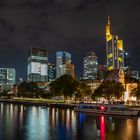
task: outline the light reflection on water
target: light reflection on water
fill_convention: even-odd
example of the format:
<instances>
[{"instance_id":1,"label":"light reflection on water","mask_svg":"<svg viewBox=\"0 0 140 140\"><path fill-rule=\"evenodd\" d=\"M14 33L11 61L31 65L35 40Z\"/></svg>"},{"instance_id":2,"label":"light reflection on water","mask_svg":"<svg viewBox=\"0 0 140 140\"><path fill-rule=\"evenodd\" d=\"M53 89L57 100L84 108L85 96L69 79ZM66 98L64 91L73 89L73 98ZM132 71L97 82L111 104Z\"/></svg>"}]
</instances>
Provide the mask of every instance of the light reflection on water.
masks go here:
<instances>
[{"instance_id":1,"label":"light reflection on water","mask_svg":"<svg viewBox=\"0 0 140 140\"><path fill-rule=\"evenodd\" d=\"M107 116L101 115L95 115L80 113L76 113L72 110L68 109L64 110L64 109L49 108L45 107L25 106L21 105L5 104L1 103L0 106L0 140L18 140L16 139L25 140L140 140L140 118L136 117L135 118Z\"/></svg>"},{"instance_id":2,"label":"light reflection on water","mask_svg":"<svg viewBox=\"0 0 140 140\"><path fill-rule=\"evenodd\" d=\"M106 132L105 127L105 119L104 115L101 115L100 118L100 134L101 140L105 140L105 136Z\"/></svg>"}]
</instances>

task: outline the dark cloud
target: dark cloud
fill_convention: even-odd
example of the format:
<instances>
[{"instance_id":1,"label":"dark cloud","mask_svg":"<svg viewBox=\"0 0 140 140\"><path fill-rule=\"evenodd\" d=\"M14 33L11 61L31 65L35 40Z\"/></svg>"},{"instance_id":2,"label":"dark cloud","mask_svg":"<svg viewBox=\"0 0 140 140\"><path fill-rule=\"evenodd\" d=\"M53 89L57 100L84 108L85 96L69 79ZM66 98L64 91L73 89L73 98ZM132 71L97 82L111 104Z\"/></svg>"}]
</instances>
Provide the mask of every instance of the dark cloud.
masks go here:
<instances>
[{"instance_id":1,"label":"dark cloud","mask_svg":"<svg viewBox=\"0 0 140 140\"><path fill-rule=\"evenodd\" d=\"M21 0L1 0L0 3L0 62L1 66L6 66L15 67L17 70L18 76L20 75L26 78L27 51L30 46L37 47L43 47L48 48L49 52L49 61L55 63L55 52L58 50L66 50L72 53L73 63L76 64L76 70L79 76L82 69L82 59L86 51L94 50L97 55L99 59L99 63L105 63L105 27L108 14L111 18L111 29L113 34L117 34L124 42L124 47L130 54L132 58L133 65L133 69L140 70L140 67L138 63L140 50L137 48L140 46L140 42L139 40L140 36L139 32L140 18L139 11L140 13L140 4L139 0L119 0L115 1L109 0Z\"/></svg>"}]
</instances>

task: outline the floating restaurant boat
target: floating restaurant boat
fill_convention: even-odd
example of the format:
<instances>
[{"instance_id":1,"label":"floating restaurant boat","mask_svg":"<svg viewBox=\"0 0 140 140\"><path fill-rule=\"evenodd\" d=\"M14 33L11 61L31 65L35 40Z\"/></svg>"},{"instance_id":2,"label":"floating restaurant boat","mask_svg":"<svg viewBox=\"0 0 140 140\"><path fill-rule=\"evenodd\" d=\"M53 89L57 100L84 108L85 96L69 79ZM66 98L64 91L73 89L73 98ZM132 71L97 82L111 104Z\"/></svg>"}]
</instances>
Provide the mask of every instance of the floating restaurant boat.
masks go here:
<instances>
[{"instance_id":1,"label":"floating restaurant boat","mask_svg":"<svg viewBox=\"0 0 140 140\"><path fill-rule=\"evenodd\" d=\"M112 115L127 116L137 116L139 114L139 110L135 110L127 108L127 106L123 105L112 105L108 104L102 105L92 105L84 104L86 105L82 104L79 104L78 106L74 108L74 111L78 112L82 112L95 114L99 114Z\"/></svg>"}]
</instances>

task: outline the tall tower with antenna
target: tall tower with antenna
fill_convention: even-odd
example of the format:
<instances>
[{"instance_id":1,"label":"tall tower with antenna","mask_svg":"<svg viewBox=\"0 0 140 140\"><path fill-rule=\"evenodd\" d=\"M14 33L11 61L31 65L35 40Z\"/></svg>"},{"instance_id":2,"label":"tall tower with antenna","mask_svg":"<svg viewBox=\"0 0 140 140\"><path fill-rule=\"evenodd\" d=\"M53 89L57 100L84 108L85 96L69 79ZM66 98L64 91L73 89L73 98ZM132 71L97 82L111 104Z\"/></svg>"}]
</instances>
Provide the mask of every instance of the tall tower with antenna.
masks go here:
<instances>
[{"instance_id":1,"label":"tall tower with antenna","mask_svg":"<svg viewBox=\"0 0 140 140\"><path fill-rule=\"evenodd\" d=\"M106 51L107 65L107 69L108 71L113 70L118 70L122 67L124 67L124 57L123 42L122 40L119 40L117 35L112 35L111 32L110 22L110 18L108 15L108 18L106 28Z\"/></svg>"},{"instance_id":2,"label":"tall tower with antenna","mask_svg":"<svg viewBox=\"0 0 140 140\"><path fill-rule=\"evenodd\" d=\"M110 17L108 15L108 21L106 27L106 39L107 41L112 39L111 31L110 24Z\"/></svg>"}]
</instances>

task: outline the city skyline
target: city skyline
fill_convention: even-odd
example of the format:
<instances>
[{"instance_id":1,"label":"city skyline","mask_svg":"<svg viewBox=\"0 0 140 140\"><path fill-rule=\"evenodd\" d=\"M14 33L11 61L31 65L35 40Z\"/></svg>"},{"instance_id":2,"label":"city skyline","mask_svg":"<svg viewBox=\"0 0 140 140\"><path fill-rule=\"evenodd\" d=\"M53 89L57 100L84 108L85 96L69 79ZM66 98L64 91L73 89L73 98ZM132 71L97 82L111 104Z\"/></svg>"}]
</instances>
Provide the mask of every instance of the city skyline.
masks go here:
<instances>
[{"instance_id":1,"label":"city skyline","mask_svg":"<svg viewBox=\"0 0 140 140\"><path fill-rule=\"evenodd\" d=\"M140 0L48 0L0 0L0 140L91 140L95 139L106 140L140 140L140 48L140 35L139 31L140 21Z\"/></svg>"},{"instance_id":2,"label":"city skyline","mask_svg":"<svg viewBox=\"0 0 140 140\"><path fill-rule=\"evenodd\" d=\"M47 48L48 52L49 62L55 63L55 52L60 50L63 51L69 51L72 55L72 61L75 66L76 72L79 76L82 72L82 59L87 51L94 51L99 59L99 64L106 64L105 58L105 28L107 21L107 16L110 16L111 20L111 26L112 34L117 34L123 40L124 44L124 49L128 52L132 59L132 66L133 70L140 70L140 67L137 61L139 58L139 52L138 47L140 44L139 40L140 36L138 29L140 22L139 10L140 4L137 0L134 1L128 0L113 2L109 0L93 1L78 1L65 2L64 0L56 2L57 1L52 2L36 1L34 0L30 1L24 0L21 2L14 0L12 1L6 0L0 3L1 8L0 19L0 46L0 63L1 67L11 67L16 69L17 73L17 77L23 77L24 80L26 80L27 66L27 49L32 46L33 47Z\"/></svg>"}]
</instances>

